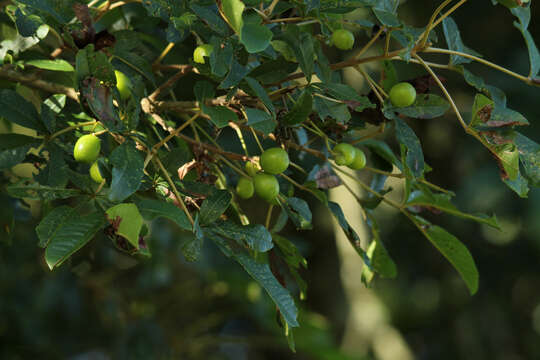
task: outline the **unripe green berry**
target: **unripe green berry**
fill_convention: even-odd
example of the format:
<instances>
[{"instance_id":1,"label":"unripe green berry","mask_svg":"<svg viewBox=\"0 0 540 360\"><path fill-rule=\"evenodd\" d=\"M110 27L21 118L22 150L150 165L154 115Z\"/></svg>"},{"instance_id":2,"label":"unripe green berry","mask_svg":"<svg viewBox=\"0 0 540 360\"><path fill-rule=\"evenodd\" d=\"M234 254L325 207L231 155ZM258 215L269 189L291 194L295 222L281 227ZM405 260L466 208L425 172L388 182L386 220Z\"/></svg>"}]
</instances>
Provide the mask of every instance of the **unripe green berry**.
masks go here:
<instances>
[{"instance_id":1,"label":"unripe green berry","mask_svg":"<svg viewBox=\"0 0 540 360\"><path fill-rule=\"evenodd\" d=\"M334 160L336 164L342 166L346 166L352 164L355 158L356 153L355 148L351 145L347 143L340 143L333 148Z\"/></svg>"},{"instance_id":2,"label":"unripe green berry","mask_svg":"<svg viewBox=\"0 0 540 360\"><path fill-rule=\"evenodd\" d=\"M250 161L247 161L245 165L245 170L249 176L253 177L254 176L258 173L259 170L256 164Z\"/></svg>"},{"instance_id":3,"label":"unripe green berry","mask_svg":"<svg viewBox=\"0 0 540 360\"><path fill-rule=\"evenodd\" d=\"M254 187L253 182L252 180L245 177L241 177L238 181L236 188L236 192L238 196L244 199L248 199L252 197L254 193Z\"/></svg>"},{"instance_id":4,"label":"unripe green berry","mask_svg":"<svg viewBox=\"0 0 540 360\"><path fill-rule=\"evenodd\" d=\"M279 185L278 181L275 176L269 174L263 173L259 173L254 176L253 180L255 193L261 198L271 203L275 201L275 199L279 193Z\"/></svg>"},{"instance_id":5,"label":"unripe green berry","mask_svg":"<svg viewBox=\"0 0 540 360\"><path fill-rule=\"evenodd\" d=\"M205 60L204 57L209 57L213 51L213 45L209 44L204 44L195 48L194 52L193 53L194 62L202 64L205 64Z\"/></svg>"},{"instance_id":6,"label":"unripe green berry","mask_svg":"<svg viewBox=\"0 0 540 360\"><path fill-rule=\"evenodd\" d=\"M115 70L116 84L116 86L120 94L121 99L124 100L128 99L131 95L130 89L132 86L131 80L123 73L119 71Z\"/></svg>"},{"instance_id":7,"label":"unripe green berry","mask_svg":"<svg viewBox=\"0 0 540 360\"><path fill-rule=\"evenodd\" d=\"M81 136L77 141L74 147L74 157L76 161L80 162L91 163L95 161L98 157L100 152L101 143L99 138L92 134Z\"/></svg>"},{"instance_id":8,"label":"unripe green berry","mask_svg":"<svg viewBox=\"0 0 540 360\"><path fill-rule=\"evenodd\" d=\"M104 180L99 169L99 166L97 161L95 161L91 166L89 171L91 179L95 182L98 183L102 183Z\"/></svg>"},{"instance_id":9,"label":"unripe green berry","mask_svg":"<svg viewBox=\"0 0 540 360\"><path fill-rule=\"evenodd\" d=\"M353 34L351 31L344 29L339 29L335 31L334 31L332 35L332 42L338 49L345 50L349 50L353 47L355 39Z\"/></svg>"},{"instance_id":10,"label":"unripe green berry","mask_svg":"<svg viewBox=\"0 0 540 360\"><path fill-rule=\"evenodd\" d=\"M350 165L349 163L348 167L355 170L359 170L365 167L366 165L366 157L364 152L360 149L355 147L355 155L354 160Z\"/></svg>"},{"instance_id":11,"label":"unripe green berry","mask_svg":"<svg viewBox=\"0 0 540 360\"><path fill-rule=\"evenodd\" d=\"M389 95L391 103L396 107L406 107L411 106L415 102L416 98L416 91L414 87L410 83L406 82L402 82L393 86L390 91Z\"/></svg>"},{"instance_id":12,"label":"unripe green berry","mask_svg":"<svg viewBox=\"0 0 540 360\"><path fill-rule=\"evenodd\" d=\"M276 147L265 150L260 157L260 166L266 173L275 175L281 173L287 169L290 163L288 155L286 151L279 147Z\"/></svg>"}]
</instances>

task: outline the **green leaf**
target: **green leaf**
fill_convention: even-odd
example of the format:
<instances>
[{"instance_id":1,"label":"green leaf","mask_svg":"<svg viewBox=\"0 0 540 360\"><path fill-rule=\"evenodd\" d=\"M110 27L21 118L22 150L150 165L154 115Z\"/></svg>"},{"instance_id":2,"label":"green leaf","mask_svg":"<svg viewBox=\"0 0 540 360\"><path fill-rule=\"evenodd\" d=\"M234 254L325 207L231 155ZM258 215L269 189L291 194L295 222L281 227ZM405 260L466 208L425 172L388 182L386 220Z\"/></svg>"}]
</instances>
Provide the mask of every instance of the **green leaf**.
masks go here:
<instances>
[{"instance_id":1,"label":"green leaf","mask_svg":"<svg viewBox=\"0 0 540 360\"><path fill-rule=\"evenodd\" d=\"M29 102L15 91L7 89L0 90L0 116L9 121L28 128L44 132L45 128L40 119L40 117L33 104Z\"/></svg>"},{"instance_id":2,"label":"green leaf","mask_svg":"<svg viewBox=\"0 0 540 360\"><path fill-rule=\"evenodd\" d=\"M522 165L525 172L525 175L530 181L533 186L540 186L540 145L521 134L517 132L517 135L515 139L515 143L518 148L520 155L520 160Z\"/></svg>"},{"instance_id":3,"label":"green leaf","mask_svg":"<svg viewBox=\"0 0 540 360\"><path fill-rule=\"evenodd\" d=\"M248 52L253 54L254 53L262 52L269 46L272 39L273 35L272 31L266 26L254 23L247 23L243 25L241 32L240 40L245 47Z\"/></svg>"},{"instance_id":4,"label":"green leaf","mask_svg":"<svg viewBox=\"0 0 540 360\"><path fill-rule=\"evenodd\" d=\"M105 212L110 223L114 223L116 227L116 234L123 237L138 250L139 248L139 237L143 224L143 219L136 205L131 203L123 203L110 208Z\"/></svg>"},{"instance_id":5,"label":"green leaf","mask_svg":"<svg viewBox=\"0 0 540 360\"><path fill-rule=\"evenodd\" d=\"M9 134L0 134L0 170L8 169L22 162L30 148L40 140L33 137L17 134Z\"/></svg>"},{"instance_id":6,"label":"green leaf","mask_svg":"<svg viewBox=\"0 0 540 360\"><path fill-rule=\"evenodd\" d=\"M98 213L92 213L88 215L68 219L60 225L50 240L45 252L45 261L51 270L60 265L72 255L90 241L99 230L103 228L106 223L105 215Z\"/></svg>"},{"instance_id":7,"label":"green leaf","mask_svg":"<svg viewBox=\"0 0 540 360\"><path fill-rule=\"evenodd\" d=\"M195 4L191 4L190 7L196 15L200 17L212 30L225 37L228 33L228 29L227 25L221 18L218 14L216 10L216 6L215 5L203 7Z\"/></svg>"},{"instance_id":8,"label":"green leaf","mask_svg":"<svg viewBox=\"0 0 540 360\"><path fill-rule=\"evenodd\" d=\"M105 53L100 51L94 51L94 47L92 43L83 49L78 51L76 55L76 85L80 87L84 79L89 77L93 77L103 82L106 86L111 87L116 85L116 78L113 67Z\"/></svg>"},{"instance_id":9,"label":"green leaf","mask_svg":"<svg viewBox=\"0 0 540 360\"><path fill-rule=\"evenodd\" d=\"M209 116L212 123L219 128L225 127L231 122L237 122L238 120L236 113L224 106L209 106L202 104L201 108L205 114Z\"/></svg>"},{"instance_id":10,"label":"green leaf","mask_svg":"<svg viewBox=\"0 0 540 360\"><path fill-rule=\"evenodd\" d=\"M362 247L360 238L354 230L347 221L343 212L339 204L329 201L327 205L328 207L351 244L356 251L362 258L364 262L367 266L371 267L370 261Z\"/></svg>"},{"instance_id":11,"label":"green leaf","mask_svg":"<svg viewBox=\"0 0 540 360\"><path fill-rule=\"evenodd\" d=\"M400 108L394 107L385 108L385 111L393 111L411 118L424 119L431 119L439 117L445 114L451 106L446 100L439 96L430 94L419 94L414 104L408 107L404 107Z\"/></svg>"},{"instance_id":12,"label":"green leaf","mask_svg":"<svg viewBox=\"0 0 540 360\"><path fill-rule=\"evenodd\" d=\"M222 0L222 9L226 19L229 24L234 31L238 34L240 34L244 23L242 18L242 14L245 8L245 6L243 2L239 0Z\"/></svg>"},{"instance_id":13,"label":"green leaf","mask_svg":"<svg viewBox=\"0 0 540 360\"><path fill-rule=\"evenodd\" d=\"M446 41L449 49L455 51L466 53L472 55L481 57L481 55L473 50L465 46L462 40L456 22L450 17L448 17L443 20L443 29ZM450 55L450 65L458 65L472 62L471 59L456 55Z\"/></svg>"},{"instance_id":14,"label":"green leaf","mask_svg":"<svg viewBox=\"0 0 540 360\"><path fill-rule=\"evenodd\" d=\"M293 51L308 82L311 82L311 80L314 69L315 56L313 38L311 34L301 31L296 25L288 26L284 39Z\"/></svg>"},{"instance_id":15,"label":"green leaf","mask_svg":"<svg viewBox=\"0 0 540 360\"><path fill-rule=\"evenodd\" d=\"M372 10L377 19L384 25L390 27L400 27L401 23L397 17L394 13L388 11L375 8L372 9Z\"/></svg>"},{"instance_id":16,"label":"green leaf","mask_svg":"<svg viewBox=\"0 0 540 360\"><path fill-rule=\"evenodd\" d=\"M183 230L192 231L192 226L184 212L176 206L163 200L144 199L142 200L137 200L136 204L140 212L145 219L152 220L159 217L168 219L174 222Z\"/></svg>"},{"instance_id":17,"label":"green leaf","mask_svg":"<svg viewBox=\"0 0 540 360\"><path fill-rule=\"evenodd\" d=\"M351 115L348 109L347 105L341 102L332 101L316 96L314 98L314 108L319 117L324 122L328 116L329 117L335 120L339 123L344 124L351 119Z\"/></svg>"},{"instance_id":18,"label":"green leaf","mask_svg":"<svg viewBox=\"0 0 540 360\"><path fill-rule=\"evenodd\" d=\"M287 113L283 119L283 122L287 125L291 126L300 124L308 119L313 110L313 98L312 94L308 91L304 90L297 100L292 109Z\"/></svg>"},{"instance_id":19,"label":"green leaf","mask_svg":"<svg viewBox=\"0 0 540 360\"><path fill-rule=\"evenodd\" d=\"M451 263L461 276L465 282L471 294L475 294L478 290L479 276L477 268L473 258L469 251L462 242L442 228L438 226L433 225L420 217L415 216L410 218L413 222L422 233L441 253Z\"/></svg>"},{"instance_id":20,"label":"green leaf","mask_svg":"<svg viewBox=\"0 0 540 360\"><path fill-rule=\"evenodd\" d=\"M41 221L36 228L36 232L39 239L39 246L43 248L47 246L58 230L62 227L64 223L77 216L76 210L68 206L60 206L55 208L45 217Z\"/></svg>"},{"instance_id":21,"label":"green leaf","mask_svg":"<svg viewBox=\"0 0 540 360\"><path fill-rule=\"evenodd\" d=\"M274 244L273 244L271 235L263 225L257 224L253 225L253 224L242 226L243 225L238 225L230 221L221 221L215 223L211 226L208 229L220 236L236 241L240 246L244 247L246 246L255 251L260 252L266 252L273 248Z\"/></svg>"},{"instance_id":22,"label":"green leaf","mask_svg":"<svg viewBox=\"0 0 540 360\"><path fill-rule=\"evenodd\" d=\"M68 23L74 16L73 8L74 0L19 0L18 2L29 6L36 9L44 12L52 16L56 20L62 24Z\"/></svg>"},{"instance_id":23,"label":"green leaf","mask_svg":"<svg viewBox=\"0 0 540 360\"><path fill-rule=\"evenodd\" d=\"M383 67L381 75L381 84L383 88L386 92L389 92L393 86L399 82L396 69L395 68L392 61L384 60L382 63L382 67Z\"/></svg>"},{"instance_id":24,"label":"green leaf","mask_svg":"<svg viewBox=\"0 0 540 360\"><path fill-rule=\"evenodd\" d=\"M452 215L476 221L476 222L483 223L500 230L499 224L495 215L490 217L484 214L469 214L461 212L451 201L451 196L448 194L435 194L423 192L418 190L411 193L405 205L412 206L416 206L434 208L443 211Z\"/></svg>"},{"instance_id":25,"label":"green leaf","mask_svg":"<svg viewBox=\"0 0 540 360\"><path fill-rule=\"evenodd\" d=\"M233 57L230 68L229 72L224 80L220 83L219 88L222 89L227 89L234 86L238 85L245 77L250 71L248 67L242 65Z\"/></svg>"},{"instance_id":26,"label":"green leaf","mask_svg":"<svg viewBox=\"0 0 540 360\"><path fill-rule=\"evenodd\" d=\"M30 65L42 69L65 72L72 72L75 70L71 64L64 60L60 59L53 60L30 60L25 62L25 65Z\"/></svg>"},{"instance_id":27,"label":"green leaf","mask_svg":"<svg viewBox=\"0 0 540 360\"><path fill-rule=\"evenodd\" d=\"M294 197L290 197L292 198L287 198L287 202L285 208L289 216L295 225L297 229L305 230L306 229L312 229L312 214L308 204L305 200Z\"/></svg>"},{"instance_id":28,"label":"green leaf","mask_svg":"<svg viewBox=\"0 0 540 360\"><path fill-rule=\"evenodd\" d=\"M396 132L396 137L401 144L407 148L406 159L407 166L415 177L421 177L424 171L425 166L423 153L419 139L411 128L402 120L395 116Z\"/></svg>"},{"instance_id":29,"label":"green leaf","mask_svg":"<svg viewBox=\"0 0 540 360\"><path fill-rule=\"evenodd\" d=\"M521 32L525 40L528 49L530 64L530 68L529 77L533 78L539 75L540 71L540 52L538 49L532 36L528 30L528 27L531 15L529 6L529 8L512 9L512 13L518 18L519 22L514 22L514 26Z\"/></svg>"},{"instance_id":30,"label":"green leaf","mask_svg":"<svg viewBox=\"0 0 540 360\"><path fill-rule=\"evenodd\" d=\"M275 108L270 98L266 91L256 79L250 77L246 77L245 80L256 95L263 103L267 109L267 110L271 112L274 117L275 115Z\"/></svg>"},{"instance_id":31,"label":"green leaf","mask_svg":"<svg viewBox=\"0 0 540 360\"><path fill-rule=\"evenodd\" d=\"M65 199L79 195L80 191L76 189L67 189L59 187L43 186L36 183L29 184L25 184L24 181L8 186L7 191L10 196L17 198L25 198L33 200L46 200Z\"/></svg>"},{"instance_id":32,"label":"green leaf","mask_svg":"<svg viewBox=\"0 0 540 360\"><path fill-rule=\"evenodd\" d=\"M277 125L276 119L273 119L271 115L261 110L253 108L245 108L245 109L248 119L247 125L251 126L256 130L260 131L266 135L270 134L274 130Z\"/></svg>"},{"instance_id":33,"label":"green leaf","mask_svg":"<svg viewBox=\"0 0 540 360\"><path fill-rule=\"evenodd\" d=\"M113 166L111 186L108 196L109 200L116 202L121 202L135 192L139 187L144 174L143 175L144 160L139 152L135 147L134 143L130 141L125 141L122 145L118 146L110 155L110 161Z\"/></svg>"},{"instance_id":34,"label":"green leaf","mask_svg":"<svg viewBox=\"0 0 540 360\"><path fill-rule=\"evenodd\" d=\"M365 97L360 95L351 87L349 85L337 83L313 83L312 86L322 90L329 95L334 98L338 100L347 101L355 101L360 102L364 101Z\"/></svg>"},{"instance_id":35,"label":"green leaf","mask_svg":"<svg viewBox=\"0 0 540 360\"><path fill-rule=\"evenodd\" d=\"M213 223L215 221L220 218L222 214L226 211L230 204L232 197L228 190L217 190L207 198L203 202L200 209L200 223L204 225Z\"/></svg>"},{"instance_id":36,"label":"green leaf","mask_svg":"<svg viewBox=\"0 0 540 360\"><path fill-rule=\"evenodd\" d=\"M273 274L268 263L260 263L256 261L244 252L235 251L229 246L225 240L218 236L211 236L211 239L215 242L225 255L231 257L239 263L251 277L257 281L266 291L277 306L283 317L289 326L294 327L299 326L297 319L297 309L293 299L289 292L279 283Z\"/></svg>"},{"instance_id":37,"label":"green leaf","mask_svg":"<svg viewBox=\"0 0 540 360\"><path fill-rule=\"evenodd\" d=\"M28 37L35 36L39 28L44 25L43 20L38 16L33 14L25 15L19 7L15 12L15 23L20 35L24 37Z\"/></svg>"},{"instance_id":38,"label":"green leaf","mask_svg":"<svg viewBox=\"0 0 540 360\"><path fill-rule=\"evenodd\" d=\"M367 256L369 257L372 267L370 268L364 265L362 273L362 280L368 287L376 273L385 278L395 278L397 275L397 267L384 246L380 239L378 225L372 213L368 213L368 220L367 222L371 230L372 240L367 250Z\"/></svg>"}]
</instances>

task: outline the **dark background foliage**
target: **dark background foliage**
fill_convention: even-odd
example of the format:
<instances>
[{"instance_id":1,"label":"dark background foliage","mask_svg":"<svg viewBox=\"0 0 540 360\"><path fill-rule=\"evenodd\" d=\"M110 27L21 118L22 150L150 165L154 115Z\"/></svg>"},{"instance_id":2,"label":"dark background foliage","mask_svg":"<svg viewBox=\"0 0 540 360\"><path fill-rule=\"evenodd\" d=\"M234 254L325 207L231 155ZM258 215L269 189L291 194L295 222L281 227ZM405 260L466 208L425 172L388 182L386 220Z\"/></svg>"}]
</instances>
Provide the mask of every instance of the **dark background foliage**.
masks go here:
<instances>
[{"instance_id":1,"label":"dark background foliage","mask_svg":"<svg viewBox=\"0 0 540 360\"><path fill-rule=\"evenodd\" d=\"M275 319L274 307L261 290L239 267L219 254L212 244L206 244L203 258L198 263L186 263L180 252L182 238L168 221L156 221L152 228L152 258L140 264L115 250L105 237L98 238L67 264L51 273L44 263L34 230L37 220L19 205L15 214L18 224L11 242L0 241L0 359L167 359L356 359L339 350L347 318L351 315L339 274L340 266L332 228L325 215L314 208L315 231L289 234L309 260L307 300L300 304L300 328L296 331L297 355L290 352ZM438 164L429 176L430 180L456 192L459 207L472 211L496 212L504 231L499 234L477 224L442 216L436 220L468 245L481 273L479 292L471 298L452 267L401 216L387 216L381 223L382 238L398 266L399 274L396 280L376 280L372 291L382 300L393 324L417 359L540 359L540 191L532 188L528 200L519 198L499 180L497 167L486 150L462 131L451 112L443 119L415 122L415 130L422 141L427 164ZM528 59L521 35L512 25L513 17L501 6L492 7L490 0L469 1L454 16L467 45L483 54L488 59L522 73L527 73ZM538 90L490 69L472 63L471 70L506 91L511 107L520 111L531 122L527 134L532 139L540 138ZM423 26L437 4L426 0L413 0L403 4L399 13L412 25ZM457 75L441 72L462 108L470 108L473 93ZM412 77L425 74L421 66L397 63L400 74ZM530 34L540 39L540 12L534 3ZM11 205L6 197L0 197L0 217ZM359 36L356 41L367 41L366 37ZM376 358L370 350L366 358ZM335 52L333 60L340 60Z\"/></svg>"}]
</instances>

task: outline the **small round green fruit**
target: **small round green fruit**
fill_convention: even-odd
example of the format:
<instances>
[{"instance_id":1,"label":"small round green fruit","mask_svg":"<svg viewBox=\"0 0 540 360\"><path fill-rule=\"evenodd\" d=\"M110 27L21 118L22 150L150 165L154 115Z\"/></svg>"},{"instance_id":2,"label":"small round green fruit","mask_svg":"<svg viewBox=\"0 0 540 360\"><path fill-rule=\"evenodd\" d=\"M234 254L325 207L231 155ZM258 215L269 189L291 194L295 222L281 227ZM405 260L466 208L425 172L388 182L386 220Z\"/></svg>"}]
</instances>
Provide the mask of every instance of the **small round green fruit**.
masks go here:
<instances>
[{"instance_id":1,"label":"small round green fruit","mask_svg":"<svg viewBox=\"0 0 540 360\"><path fill-rule=\"evenodd\" d=\"M393 86L390 91L389 95L391 103L396 107L406 107L411 106L415 102L416 98L416 91L414 87L410 83L406 82L402 82Z\"/></svg>"},{"instance_id":2,"label":"small round green fruit","mask_svg":"<svg viewBox=\"0 0 540 360\"><path fill-rule=\"evenodd\" d=\"M278 181L275 176L269 174L263 173L259 173L254 176L253 180L255 193L261 198L268 202L273 203L279 193L279 185Z\"/></svg>"},{"instance_id":3,"label":"small round green fruit","mask_svg":"<svg viewBox=\"0 0 540 360\"><path fill-rule=\"evenodd\" d=\"M205 64L205 60L204 57L209 57L213 51L213 45L209 44L204 44L195 48L193 55L194 60L196 63Z\"/></svg>"},{"instance_id":4,"label":"small round green fruit","mask_svg":"<svg viewBox=\"0 0 540 360\"><path fill-rule=\"evenodd\" d=\"M256 175L258 173L259 169L256 164L250 161L247 161L245 165L245 170L248 175L252 177Z\"/></svg>"},{"instance_id":5,"label":"small round green fruit","mask_svg":"<svg viewBox=\"0 0 540 360\"><path fill-rule=\"evenodd\" d=\"M289 157L287 153L284 149L277 147L266 149L260 157L260 166L266 173L276 175L281 173L287 169L290 163Z\"/></svg>"},{"instance_id":6,"label":"small round green fruit","mask_svg":"<svg viewBox=\"0 0 540 360\"><path fill-rule=\"evenodd\" d=\"M352 163L348 165L348 167L354 170L359 170L365 167L367 162L365 153L360 149L355 147L355 154L354 159Z\"/></svg>"},{"instance_id":7,"label":"small round green fruit","mask_svg":"<svg viewBox=\"0 0 540 360\"><path fill-rule=\"evenodd\" d=\"M74 156L75 160L79 162L90 163L94 162L98 157L100 152L101 144L100 139L96 136L92 134L88 134L80 137L77 141L74 147Z\"/></svg>"},{"instance_id":8,"label":"small round green fruit","mask_svg":"<svg viewBox=\"0 0 540 360\"><path fill-rule=\"evenodd\" d=\"M98 183L102 183L104 180L99 169L99 166L97 161L95 161L91 166L89 171L91 179L95 182Z\"/></svg>"},{"instance_id":9,"label":"small round green fruit","mask_svg":"<svg viewBox=\"0 0 540 360\"><path fill-rule=\"evenodd\" d=\"M131 80L123 73L119 71L115 70L116 84L116 86L120 94L121 99L123 100L127 100L131 95L130 89L132 86Z\"/></svg>"},{"instance_id":10,"label":"small round green fruit","mask_svg":"<svg viewBox=\"0 0 540 360\"><path fill-rule=\"evenodd\" d=\"M351 31L344 29L339 29L335 31L334 31L331 38L332 42L338 49L345 50L349 50L353 47L355 39L353 34Z\"/></svg>"},{"instance_id":11,"label":"small round green fruit","mask_svg":"<svg viewBox=\"0 0 540 360\"><path fill-rule=\"evenodd\" d=\"M337 165L343 166L347 166L353 163L355 159L356 154L355 147L347 143L340 143L333 148L334 157L334 161L335 161Z\"/></svg>"},{"instance_id":12,"label":"small round green fruit","mask_svg":"<svg viewBox=\"0 0 540 360\"><path fill-rule=\"evenodd\" d=\"M238 181L236 188L236 192L238 196L244 199L248 199L252 197L254 193L254 188L253 181L250 179L245 177L241 177Z\"/></svg>"}]
</instances>

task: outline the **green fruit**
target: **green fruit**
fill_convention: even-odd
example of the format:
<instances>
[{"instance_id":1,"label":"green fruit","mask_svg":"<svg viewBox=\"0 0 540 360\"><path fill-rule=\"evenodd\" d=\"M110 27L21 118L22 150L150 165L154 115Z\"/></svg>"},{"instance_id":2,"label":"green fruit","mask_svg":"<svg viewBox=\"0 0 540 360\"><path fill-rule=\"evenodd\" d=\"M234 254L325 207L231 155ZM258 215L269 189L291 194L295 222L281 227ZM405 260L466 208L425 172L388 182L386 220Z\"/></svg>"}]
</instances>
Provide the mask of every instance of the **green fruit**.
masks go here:
<instances>
[{"instance_id":1,"label":"green fruit","mask_svg":"<svg viewBox=\"0 0 540 360\"><path fill-rule=\"evenodd\" d=\"M355 147L347 143L340 143L333 148L334 157L334 161L335 161L337 165L343 166L343 165L347 166L353 163L355 159L356 152Z\"/></svg>"},{"instance_id":2,"label":"green fruit","mask_svg":"<svg viewBox=\"0 0 540 360\"><path fill-rule=\"evenodd\" d=\"M354 160L350 165L349 163L348 167L355 170L359 170L365 167L366 163L366 157L364 152L360 149L355 147L354 149L355 151L355 155Z\"/></svg>"},{"instance_id":3,"label":"green fruit","mask_svg":"<svg viewBox=\"0 0 540 360\"><path fill-rule=\"evenodd\" d=\"M98 158L101 146L99 138L92 134L81 136L77 141L74 147L74 156L75 160L79 162L92 163Z\"/></svg>"},{"instance_id":4,"label":"green fruit","mask_svg":"<svg viewBox=\"0 0 540 360\"><path fill-rule=\"evenodd\" d=\"M343 29L339 29L339 30L334 31L332 35L332 42L338 49L345 50L349 50L353 47L355 39L353 33L348 30Z\"/></svg>"},{"instance_id":5,"label":"green fruit","mask_svg":"<svg viewBox=\"0 0 540 360\"><path fill-rule=\"evenodd\" d=\"M276 177L272 175L264 173L259 173L254 176L253 180L255 193L260 197L265 200L272 203L276 198L279 193L279 185L278 181Z\"/></svg>"},{"instance_id":6,"label":"green fruit","mask_svg":"<svg viewBox=\"0 0 540 360\"><path fill-rule=\"evenodd\" d=\"M213 51L213 46L210 44L204 44L199 46L194 50L193 55L194 61L197 63L205 64L205 60L204 57L209 57Z\"/></svg>"},{"instance_id":7,"label":"green fruit","mask_svg":"<svg viewBox=\"0 0 540 360\"><path fill-rule=\"evenodd\" d=\"M257 165L250 161L247 161L245 165L245 170L249 176L253 177L254 176L258 173L259 169L258 169Z\"/></svg>"},{"instance_id":8,"label":"green fruit","mask_svg":"<svg viewBox=\"0 0 540 360\"><path fill-rule=\"evenodd\" d=\"M266 173L275 175L281 173L287 169L290 163L288 155L286 151L278 147L266 149L260 157L260 166Z\"/></svg>"},{"instance_id":9,"label":"green fruit","mask_svg":"<svg viewBox=\"0 0 540 360\"><path fill-rule=\"evenodd\" d=\"M115 70L116 82L116 86L120 94L121 100L125 100L132 96L131 95L130 88L132 87L131 80L123 73L119 71Z\"/></svg>"},{"instance_id":10,"label":"green fruit","mask_svg":"<svg viewBox=\"0 0 540 360\"><path fill-rule=\"evenodd\" d=\"M244 199L248 199L252 197L254 193L254 188L253 181L250 179L245 177L241 177L238 181L236 188L236 193L237 191L238 196Z\"/></svg>"},{"instance_id":11,"label":"green fruit","mask_svg":"<svg viewBox=\"0 0 540 360\"><path fill-rule=\"evenodd\" d=\"M396 107L406 107L411 105L415 102L416 98L416 91L414 87L409 83L405 82L401 82L393 86L390 91L389 95L391 103Z\"/></svg>"},{"instance_id":12,"label":"green fruit","mask_svg":"<svg viewBox=\"0 0 540 360\"><path fill-rule=\"evenodd\" d=\"M89 171L91 179L95 182L98 183L102 183L104 180L99 169L99 166L97 161L95 161L91 166Z\"/></svg>"}]
</instances>

